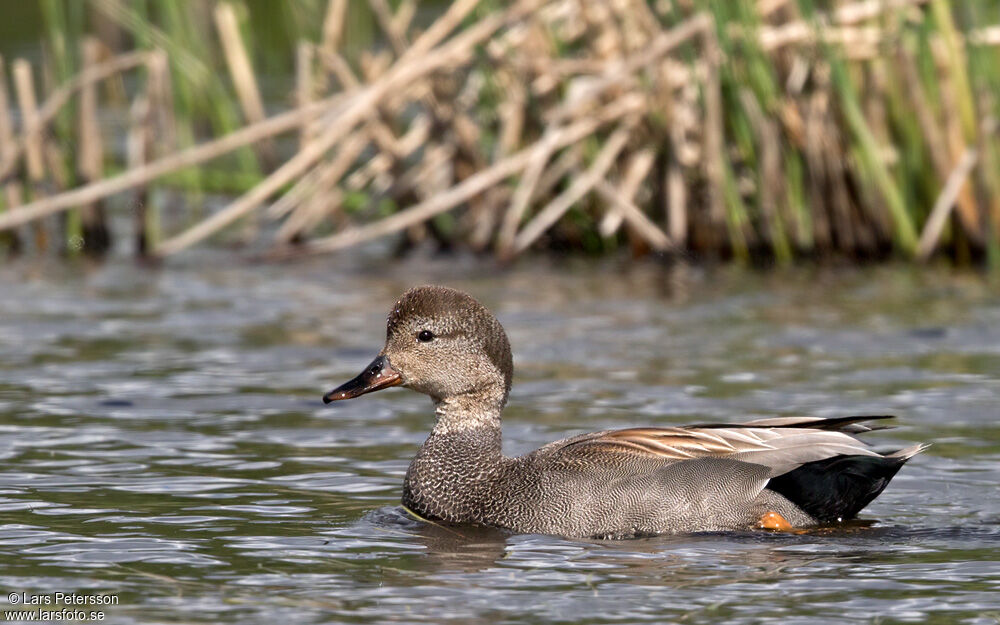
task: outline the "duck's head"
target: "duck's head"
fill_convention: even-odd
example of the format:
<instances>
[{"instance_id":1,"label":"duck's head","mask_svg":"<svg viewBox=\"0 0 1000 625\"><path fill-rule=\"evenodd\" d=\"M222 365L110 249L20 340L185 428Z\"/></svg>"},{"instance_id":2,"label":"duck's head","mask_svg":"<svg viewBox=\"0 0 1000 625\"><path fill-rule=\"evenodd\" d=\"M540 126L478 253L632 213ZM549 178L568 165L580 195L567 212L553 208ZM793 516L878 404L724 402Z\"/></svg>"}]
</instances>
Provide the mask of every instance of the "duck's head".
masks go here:
<instances>
[{"instance_id":1,"label":"duck's head","mask_svg":"<svg viewBox=\"0 0 1000 625\"><path fill-rule=\"evenodd\" d=\"M491 312L468 294L449 288L437 286L422 286L411 289L402 296L388 315L386 343L379 355L359 375L324 395L324 403L351 398L393 386L403 386L431 396L437 402L466 396L481 401L505 403L510 388L513 367L510 346L503 328Z\"/></svg>"}]
</instances>

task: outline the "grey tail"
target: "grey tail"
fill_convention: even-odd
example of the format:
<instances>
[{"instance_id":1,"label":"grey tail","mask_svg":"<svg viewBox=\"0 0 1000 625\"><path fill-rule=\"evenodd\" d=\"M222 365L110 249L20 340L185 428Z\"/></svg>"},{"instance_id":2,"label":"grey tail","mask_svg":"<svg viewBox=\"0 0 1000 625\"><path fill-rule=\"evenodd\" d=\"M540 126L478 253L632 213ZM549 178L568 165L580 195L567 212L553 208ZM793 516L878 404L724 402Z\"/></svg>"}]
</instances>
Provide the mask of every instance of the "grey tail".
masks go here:
<instances>
[{"instance_id":1,"label":"grey tail","mask_svg":"<svg viewBox=\"0 0 1000 625\"><path fill-rule=\"evenodd\" d=\"M820 522L826 523L851 519L880 494L902 466L908 459L926 449L927 445L916 445L882 456L856 455L840 455L803 464L789 472L771 479L766 488L781 494Z\"/></svg>"}]
</instances>

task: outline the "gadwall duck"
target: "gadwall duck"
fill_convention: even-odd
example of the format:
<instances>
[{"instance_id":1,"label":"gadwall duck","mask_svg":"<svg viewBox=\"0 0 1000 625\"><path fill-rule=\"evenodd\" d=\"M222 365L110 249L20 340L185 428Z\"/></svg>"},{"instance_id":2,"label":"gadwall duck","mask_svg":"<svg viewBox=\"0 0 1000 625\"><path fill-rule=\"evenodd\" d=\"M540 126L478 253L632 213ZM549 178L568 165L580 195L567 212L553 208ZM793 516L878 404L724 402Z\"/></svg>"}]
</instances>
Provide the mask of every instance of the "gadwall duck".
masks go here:
<instances>
[{"instance_id":1,"label":"gadwall duck","mask_svg":"<svg viewBox=\"0 0 1000 625\"><path fill-rule=\"evenodd\" d=\"M784 530L851 519L884 489L901 466L926 446L917 445L883 455L873 451L852 435L876 429L863 423L883 416L831 418L791 417L764 419L744 423L639 428L589 433L554 442L521 457L504 456L501 446L501 415L511 387L512 359L508 338L494 315L471 296L448 287L424 286L406 291L388 316L386 346L361 374L323 396L324 402L348 399L389 387L403 386L431 396L436 408L436 423L406 472L401 503L416 516L437 522L484 525L520 533L540 533L579 537L622 538L680 532L760 529Z\"/></svg>"}]
</instances>

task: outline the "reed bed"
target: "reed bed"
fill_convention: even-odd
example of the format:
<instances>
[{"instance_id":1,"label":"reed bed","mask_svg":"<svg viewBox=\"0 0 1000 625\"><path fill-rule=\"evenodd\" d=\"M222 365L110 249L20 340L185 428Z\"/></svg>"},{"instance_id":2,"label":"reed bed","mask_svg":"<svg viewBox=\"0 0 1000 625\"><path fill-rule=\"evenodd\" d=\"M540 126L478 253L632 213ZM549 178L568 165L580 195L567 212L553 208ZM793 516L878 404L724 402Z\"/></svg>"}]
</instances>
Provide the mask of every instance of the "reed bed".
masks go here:
<instances>
[{"instance_id":1,"label":"reed bed","mask_svg":"<svg viewBox=\"0 0 1000 625\"><path fill-rule=\"evenodd\" d=\"M246 32L247 8L239 2L195 3L186 18L179 3L164 13L174 26L160 28L133 5L94 0L86 6L115 28L128 34L137 49L123 52L94 34L78 33L80 71L48 66L39 72L18 58L0 76L0 230L9 249L53 249L102 254L112 242L108 198L125 196L140 255L167 257L215 238L250 242L273 258L331 252L392 236L399 251L419 246L462 247L507 260L532 249L614 251L788 262L809 257L929 259L936 255L1000 267L1000 149L996 122L1000 89L1000 26L984 19L996 15L997 2L951 4L945 0L871 0L813 5L806 1L454 0L431 22L418 24L416 0L330 0L313 32L295 45L295 86L286 111L268 112ZM206 215L196 194L178 219L162 216L171 193L205 193L209 173L241 184L226 205ZM102 106L128 110L125 150L110 154L97 119ZM344 48L345 27L362 9L378 30L378 43L356 52ZM216 41L206 42L186 20L211 23ZM35 72L54 85L38 103ZM207 98L219 101L205 111L194 104Z\"/></svg>"}]
</instances>

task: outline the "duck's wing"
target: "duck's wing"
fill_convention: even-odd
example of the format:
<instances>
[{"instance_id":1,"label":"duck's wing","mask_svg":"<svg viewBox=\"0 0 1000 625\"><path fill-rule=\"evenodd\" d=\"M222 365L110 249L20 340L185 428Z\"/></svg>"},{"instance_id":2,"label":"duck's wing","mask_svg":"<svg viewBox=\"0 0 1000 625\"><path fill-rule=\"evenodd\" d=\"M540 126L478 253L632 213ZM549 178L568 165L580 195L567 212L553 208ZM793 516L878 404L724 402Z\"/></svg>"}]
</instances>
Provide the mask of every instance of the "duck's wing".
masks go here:
<instances>
[{"instance_id":1,"label":"duck's wing","mask_svg":"<svg viewBox=\"0 0 1000 625\"><path fill-rule=\"evenodd\" d=\"M544 449L562 454L576 454L607 453L661 459L667 462L707 457L725 458L766 466L771 477L781 475L808 463L841 456L859 456L884 457L852 435L876 429L863 423L868 420L888 418L884 416L869 417L850 417L829 419L810 417L788 417L758 420L740 424L709 424L660 428L637 428L605 431L576 437L557 443L558 449ZM922 450L921 445L892 453L893 457L909 457Z\"/></svg>"},{"instance_id":2,"label":"duck's wing","mask_svg":"<svg viewBox=\"0 0 1000 625\"><path fill-rule=\"evenodd\" d=\"M815 519L824 522L851 518L881 492L906 460L925 449L927 445L916 445L883 455L872 450L853 435L877 428L864 424L866 420L887 418L879 416L829 419L794 417L758 420L741 424L710 424L665 428L638 428L599 432L568 439L542 449L569 461L609 462L625 458L663 463L656 470L672 476L678 471L694 478L693 485L714 494L712 483L740 485L742 495L766 488L785 497Z\"/></svg>"}]
</instances>

